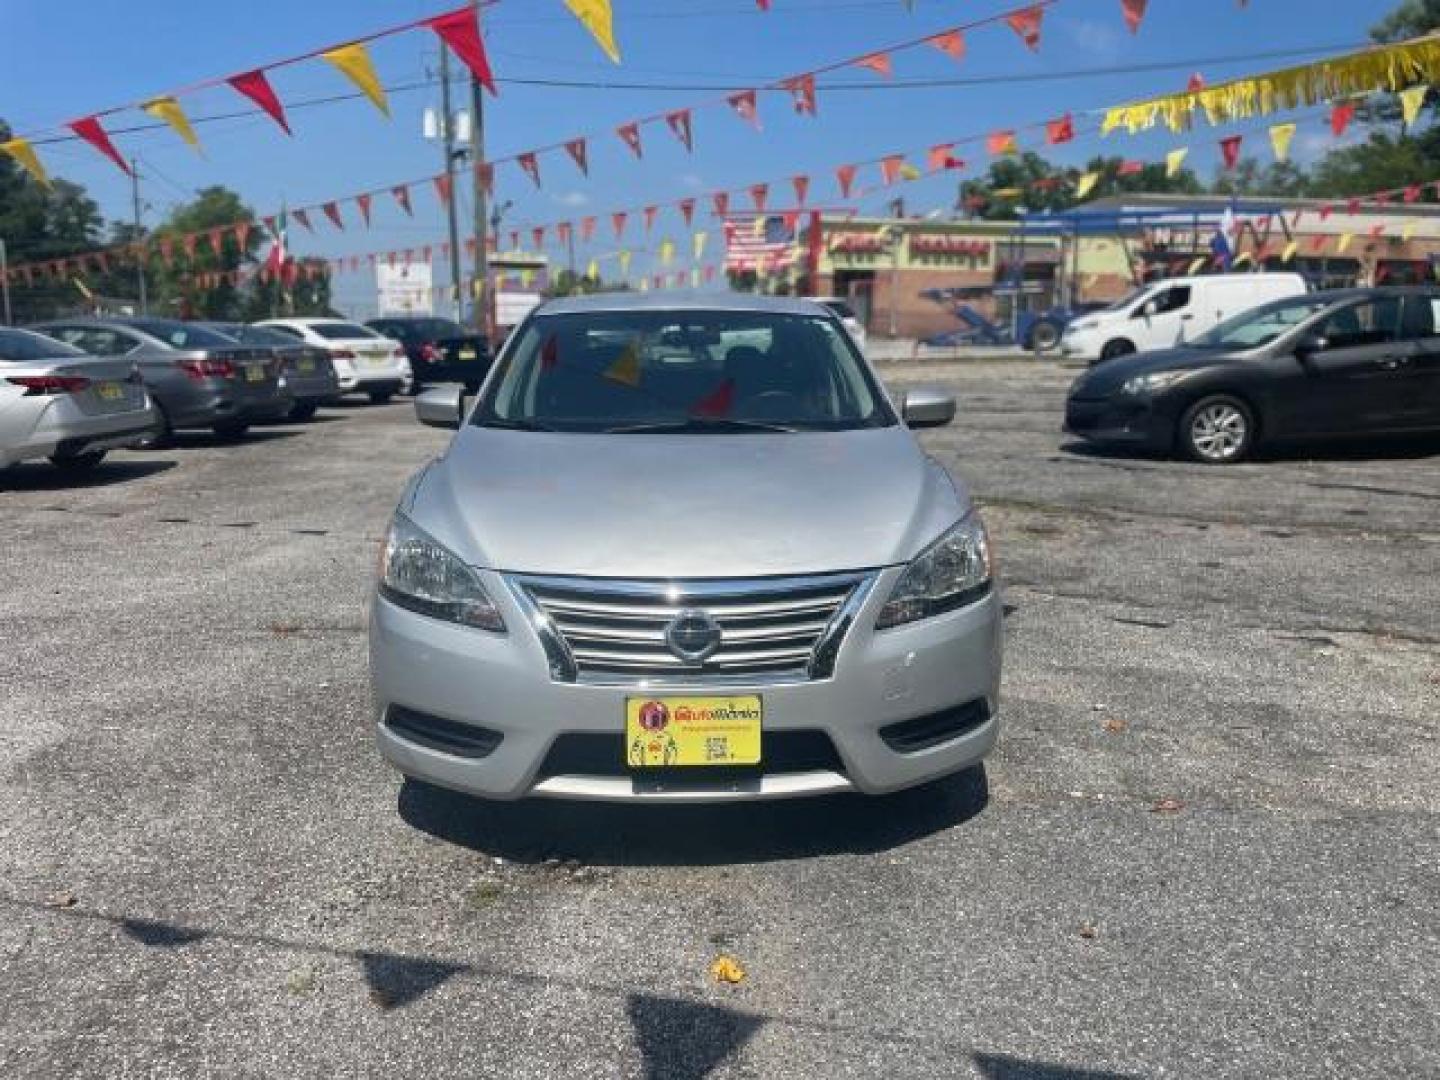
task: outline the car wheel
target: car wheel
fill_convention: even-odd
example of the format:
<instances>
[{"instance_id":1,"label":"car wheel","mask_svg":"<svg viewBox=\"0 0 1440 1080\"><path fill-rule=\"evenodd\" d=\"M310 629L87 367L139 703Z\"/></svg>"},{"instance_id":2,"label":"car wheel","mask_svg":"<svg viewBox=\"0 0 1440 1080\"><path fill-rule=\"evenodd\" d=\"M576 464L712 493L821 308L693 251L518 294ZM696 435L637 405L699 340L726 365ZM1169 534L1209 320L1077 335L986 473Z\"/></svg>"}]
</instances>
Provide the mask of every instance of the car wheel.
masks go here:
<instances>
[{"instance_id":1,"label":"car wheel","mask_svg":"<svg viewBox=\"0 0 1440 1080\"><path fill-rule=\"evenodd\" d=\"M153 433L137 444L136 448L142 450L149 450L166 448L173 443L174 430L166 410L156 402L155 406L158 417L158 423Z\"/></svg>"},{"instance_id":2,"label":"car wheel","mask_svg":"<svg viewBox=\"0 0 1440 1080\"><path fill-rule=\"evenodd\" d=\"M391 399L394 391L386 390L368 392L368 396L372 404L377 405L382 405L388 403Z\"/></svg>"},{"instance_id":3,"label":"car wheel","mask_svg":"<svg viewBox=\"0 0 1440 1080\"><path fill-rule=\"evenodd\" d=\"M1059 343L1061 336L1061 328L1053 322L1046 320L1041 320L1034 325L1031 331L1028 346L1030 350L1038 353L1053 350Z\"/></svg>"},{"instance_id":4,"label":"car wheel","mask_svg":"<svg viewBox=\"0 0 1440 1080\"><path fill-rule=\"evenodd\" d=\"M92 471L103 461L107 453L104 449L78 453L52 455L49 460L56 468L68 473L82 473Z\"/></svg>"},{"instance_id":5,"label":"car wheel","mask_svg":"<svg viewBox=\"0 0 1440 1080\"><path fill-rule=\"evenodd\" d=\"M314 403L298 403L292 406L287 416L290 421L307 421L315 416L318 406Z\"/></svg>"},{"instance_id":6,"label":"car wheel","mask_svg":"<svg viewBox=\"0 0 1440 1080\"><path fill-rule=\"evenodd\" d=\"M1182 416L1178 434L1179 445L1190 459L1207 464L1230 464L1246 459L1255 443L1256 425L1252 411L1243 401L1227 395L1211 395L1203 398L1191 405Z\"/></svg>"},{"instance_id":7,"label":"car wheel","mask_svg":"<svg viewBox=\"0 0 1440 1080\"><path fill-rule=\"evenodd\" d=\"M1133 343L1125 339L1116 339L1106 343L1101 351L1100 360L1106 361L1132 354L1137 351Z\"/></svg>"},{"instance_id":8,"label":"car wheel","mask_svg":"<svg viewBox=\"0 0 1440 1080\"><path fill-rule=\"evenodd\" d=\"M226 439L237 439L243 437L248 431L251 425L247 422L230 420L215 424L212 429L217 436Z\"/></svg>"}]
</instances>

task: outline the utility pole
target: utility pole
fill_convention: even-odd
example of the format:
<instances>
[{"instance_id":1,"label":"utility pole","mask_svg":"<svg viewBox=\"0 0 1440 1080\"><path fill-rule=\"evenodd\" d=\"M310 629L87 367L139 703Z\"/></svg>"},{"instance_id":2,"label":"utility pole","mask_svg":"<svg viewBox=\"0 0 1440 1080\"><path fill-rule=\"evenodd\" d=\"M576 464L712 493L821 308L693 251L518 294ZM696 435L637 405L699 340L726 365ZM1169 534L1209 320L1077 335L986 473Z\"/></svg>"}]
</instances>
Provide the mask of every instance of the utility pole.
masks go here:
<instances>
[{"instance_id":1,"label":"utility pole","mask_svg":"<svg viewBox=\"0 0 1440 1080\"><path fill-rule=\"evenodd\" d=\"M449 185L450 197L447 201L447 218L450 254L450 266L455 304L455 318L457 322L463 320L463 298L461 272L461 255L456 207L457 194L454 183L455 172L454 121L452 110L448 47L442 42L440 46L440 74L442 109L441 125L445 172Z\"/></svg>"},{"instance_id":2,"label":"utility pole","mask_svg":"<svg viewBox=\"0 0 1440 1080\"><path fill-rule=\"evenodd\" d=\"M483 87L473 75L470 82L472 119L471 132L471 166L474 183L473 192L474 221L473 226L475 249L473 268L472 308L474 325L492 343L495 332L496 303L490 281L490 265L487 230L488 219L487 194L484 179L488 174L493 180L493 171L488 168L485 160L484 115Z\"/></svg>"},{"instance_id":3,"label":"utility pole","mask_svg":"<svg viewBox=\"0 0 1440 1080\"><path fill-rule=\"evenodd\" d=\"M139 175L137 162L132 158L130 163L131 167L133 220L135 231L135 240L138 245L142 238L142 205L139 184ZM148 315L147 283L145 273L145 258L143 246L137 249L136 264L138 298L139 310L142 317Z\"/></svg>"},{"instance_id":4,"label":"utility pole","mask_svg":"<svg viewBox=\"0 0 1440 1080\"><path fill-rule=\"evenodd\" d=\"M6 245L4 239L0 237L0 298L3 298L3 324L12 325L12 317L7 254Z\"/></svg>"}]
</instances>

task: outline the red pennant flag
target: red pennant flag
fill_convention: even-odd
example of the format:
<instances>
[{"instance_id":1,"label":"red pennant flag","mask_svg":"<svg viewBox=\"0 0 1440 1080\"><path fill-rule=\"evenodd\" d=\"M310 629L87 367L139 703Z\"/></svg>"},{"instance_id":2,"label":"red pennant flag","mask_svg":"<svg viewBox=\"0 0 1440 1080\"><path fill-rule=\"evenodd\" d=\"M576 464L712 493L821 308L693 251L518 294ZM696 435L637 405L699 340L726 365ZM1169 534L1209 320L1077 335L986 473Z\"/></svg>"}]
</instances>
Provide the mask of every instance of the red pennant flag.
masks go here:
<instances>
[{"instance_id":1,"label":"red pennant flag","mask_svg":"<svg viewBox=\"0 0 1440 1080\"><path fill-rule=\"evenodd\" d=\"M1412 204L1418 202L1422 194L1422 187L1418 184L1412 184L1405 188L1402 196L1403 200L1406 204Z\"/></svg>"},{"instance_id":2,"label":"red pennant flag","mask_svg":"<svg viewBox=\"0 0 1440 1080\"><path fill-rule=\"evenodd\" d=\"M927 170L934 172L956 167L956 162L952 155L954 143L945 143L933 146L929 149L927 159Z\"/></svg>"},{"instance_id":3,"label":"red pennant flag","mask_svg":"<svg viewBox=\"0 0 1440 1080\"><path fill-rule=\"evenodd\" d=\"M891 185L899 180L901 167L904 163L904 154L893 154L880 159L880 167L882 182L886 185Z\"/></svg>"},{"instance_id":4,"label":"red pennant flag","mask_svg":"<svg viewBox=\"0 0 1440 1080\"><path fill-rule=\"evenodd\" d=\"M1016 33L1027 47L1033 51L1038 51L1041 39L1041 30L1044 13L1044 7L1035 6L1006 16L1005 21Z\"/></svg>"},{"instance_id":5,"label":"red pennant flag","mask_svg":"<svg viewBox=\"0 0 1440 1080\"><path fill-rule=\"evenodd\" d=\"M803 206L807 199L810 182L809 177L805 175L798 175L791 178L791 182L795 193L797 204Z\"/></svg>"},{"instance_id":6,"label":"red pennant flag","mask_svg":"<svg viewBox=\"0 0 1440 1080\"><path fill-rule=\"evenodd\" d=\"M791 210L785 212L782 216L784 227L792 233L797 229L799 220L799 211L795 210Z\"/></svg>"},{"instance_id":7,"label":"red pennant flag","mask_svg":"<svg viewBox=\"0 0 1440 1080\"><path fill-rule=\"evenodd\" d=\"M1370 230L1371 237L1378 239L1384 235L1387 226L1383 223L1380 223L1373 226Z\"/></svg>"},{"instance_id":8,"label":"red pennant flag","mask_svg":"<svg viewBox=\"0 0 1440 1080\"><path fill-rule=\"evenodd\" d=\"M407 185L399 185L392 188L391 192L397 203L408 216L413 216L413 212L411 204L409 189Z\"/></svg>"},{"instance_id":9,"label":"red pennant flag","mask_svg":"<svg viewBox=\"0 0 1440 1080\"><path fill-rule=\"evenodd\" d=\"M1121 0L1123 17L1130 32L1137 33L1145 16L1148 0Z\"/></svg>"},{"instance_id":10,"label":"red pennant flag","mask_svg":"<svg viewBox=\"0 0 1440 1080\"><path fill-rule=\"evenodd\" d=\"M209 230L206 236L212 251L217 257L223 256L224 240L224 236L228 229L227 227L218 227Z\"/></svg>"},{"instance_id":11,"label":"red pennant flag","mask_svg":"<svg viewBox=\"0 0 1440 1080\"><path fill-rule=\"evenodd\" d=\"M66 125L71 130L110 159L128 176L131 172L130 167L121 155L103 128L98 118L93 116L71 122Z\"/></svg>"},{"instance_id":12,"label":"red pennant flag","mask_svg":"<svg viewBox=\"0 0 1440 1080\"><path fill-rule=\"evenodd\" d=\"M251 226L249 222L241 222L232 227L232 236L238 250L243 257L248 251L248 242L251 231Z\"/></svg>"},{"instance_id":13,"label":"red pennant flag","mask_svg":"<svg viewBox=\"0 0 1440 1080\"><path fill-rule=\"evenodd\" d=\"M1144 168L1144 162L1136 160L1127 160L1121 162L1116 171L1118 176L1126 176L1137 175L1143 172Z\"/></svg>"},{"instance_id":14,"label":"red pennant flag","mask_svg":"<svg viewBox=\"0 0 1440 1080\"><path fill-rule=\"evenodd\" d=\"M727 378L714 390L695 402L689 410L691 415L705 417L727 417L733 408L735 385L733 380Z\"/></svg>"},{"instance_id":15,"label":"red pennant flag","mask_svg":"<svg viewBox=\"0 0 1440 1080\"><path fill-rule=\"evenodd\" d=\"M363 221L366 227L370 227L371 219L372 196L369 193L356 196L355 201L360 212Z\"/></svg>"},{"instance_id":16,"label":"red pennant flag","mask_svg":"<svg viewBox=\"0 0 1440 1080\"><path fill-rule=\"evenodd\" d=\"M386 253L386 257L387 265L392 268L395 266L397 259L397 252L391 251Z\"/></svg>"},{"instance_id":17,"label":"red pennant flag","mask_svg":"<svg viewBox=\"0 0 1440 1080\"><path fill-rule=\"evenodd\" d=\"M963 33L958 29L935 35L926 39L926 41L956 61L963 60L966 50L966 45Z\"/></svg>"},{"instance_id":18,"label":"red pennant flag","mask_svg":"<svg viewBox=\"0 0 1440 1080\"><path fill-rule=\"evenodd\" d=\"M638 159L643 157L639 127L638 122L631 122L620 126L616 129L617 133Z\"/></svg>"},{"instance_id":19,"label":"red pennant flag","mask_svg":"<svg viewBox=\"0 0 1440 1080\"><path fill-rule=\"evenodd\" d=\"M493 95L498 94L479 30L478 19L478 9L468 5L455 11L427 20L426 24L447 44L466 65L476 79Z\"/></svg>"},{"instance_id":20,"label":"red pennant flag","mask_svg":"<svg viewBox=\"0 0 1440 1080\"><path fill-rule=\"evenodd\" d=\"M582 219L580 230L582 242L588 242L593 238L597 224L597 219L593 216L589 216Z\"/></svg>"},{"instance_id":21,"label":"red pennant flag","mask_svg":"<svg viewBox=\"0 0 1440 1080\"><path fill-rule=\"evenodd\" d=\"M1225 169L1232 169L1238 164L1243 136L1237 136L1226 137L1220 143L1223 161Z\"/></svg>"},{"instance_id":22,"label":"red pennant flag","mask_svg":"<svg viewBox=\"0 0 1440 1080\"><path fill-rule=\"evenodd\" d=\"M757 6L760 10L768 12L770 9L770 0L756 0Z\"/></svg>"},{"instance_id":23,"label":"red pennant flag","mask_svg":"<svg viewBox=\"0 0 1440 1080\"><path fill-rule=\"evenodd\" d=\"M516 158L517 163L530 179L538 189L541 183L537 156L535 152L520 153Z\"/></svg>"},{"instance_id":24,"label":"red pennant flag","mask_svg":"<svg viewBox=\"0 0 1440 1080\"><path fill-rule=\"evenodd\" d=\"M653 205L645 207L643 211L644 219L644 229L647 234L653 230L658 211L658 207Z\"/></svg>"},{"instance_id":25,"label":"red pennant flag","mask_svg":"<svg viewBox=\"0 0 1440 1080\"><path fill-rule=\"evenodd\" d=\"M879 52L861 58L855 62L856 66L865 68L887 78L893 76L893 68L890 55L885 52Z\"/></svg>"},{"instance_id":26,"label":"red pennant flag","mask_svg":"<svg viewBox=\"0 0 1440 1080\"><path fill-rule=\"evenodd\" d=\"M1360 213L1361 207L1361 200L1358 198L1352 198L1347 201L1347 214L1352 215L1356 215Z\"/></svg>"},{"instance_id":27,"label":"red pennant flag","mask_svg":"<svg viewBox=\"0 0 1440 1080\"><path fill-rule=\"evenodd\" d=\"M531 229L533 245L537 250L543 247L546 229L542 226Z\"/></svg>"},{"instance_id":28,"label":"red pennant flag","mask_svg":"<svg viewBox=\"0 0 1440 1080\"><path fill-rule=\"evenodd\" d=\"M438 199L442 206L449 205L453 192L451 177L447 174L439 174L433 178L432 182Z\"/></svg>"},{"instance_id":29,"label":"red pennant flag","mask_svg":"<svg viewBox=\"0 0 1440 1080\"><path fill-rule=\"evenodd\" d=\"M1354 102L1342 102L1335 105L1332 110L1330 119L1332 131L1336 138L1343 136L1349 125L1356 115L1357 107Z\"/></svg>"},{"instance_id":30,"label":"red pennant flag","mask_svg":"<svg viewBox=\"0 0 1440 1080\"><path fill-rule=\"evenodd\" d=\"M1015 131L997 131L987 136L986 144L988 152L993 156L997 156L1014 152L1016 148Z\"/></svg>"},{"instance_id":31,"label":"red pennant flag","mask_svg":"<svg viewBox=\"0 0 1440 1080\"><path fill-rule=\"evenodd\" d=\"M693 151L692 115L690 109L683 109L665 114L665 120L670 129L689 152Z\"/></svg>"},{"instance_id":32,"label":"red pennant flag","mask_svg":"<svg viewBox=\"0 0 1440 1080\"><path fill-rule=\"evenodd\" d=\"M307 211L303 209L298 209L293 212L293 216L297 222L309 232L314 232L313 227L310 222Z\"/></svg>"},{"instance_id":33,"label":"red pennant flag","mask_svg":"<svg viewBox=\"0 0 1440 1080\"><path fill-rule=\"evenodd\" d=\"M758 131L761 127L758 115L757 100L757 93L753 89L736 93L727 97L727 101L739 116L751 124Z\"/></svg>"},{"instance_id":34,"label":"red pennant flag","mask_svg":"<svg viewBox=\"0 0 1440 1080\"><path fill-rule=\"evenodd\" d=\"M187 258L193 261L196 254L198 235L193 233L182 236L182 246Z\"/></svg>"},{"instance_id":35,"label":"red pennant flag","mask_svg":"<svg viewBox=\"0 0 1440 1080\"><path fill-rule=\"evenodd\" d=\"M728 214L729 198L728 193L723 192L717 192L712 195L712 202L715 214L722 219Z\"/></svg>"},{"instance_id":36,"label":"red pennant flag","mask_svg":"<svg viewBox=\"0 0 1440 1080\"><path fill-rule=\"evenodd\" d=\"M1197 93L1206 88L1206 81L1200 73L1196 72L1191 75L1187 83L1187 92L1192 93Z\"/></svg>"},{"instance_id":37,"label":"red pennant flag","mask_svg":"<svg viewBox=\"0 0 1440 1080\"><path fill-rule=\"evenodd\" d=\"M768 184L764 183L758 183L750 186L748 190L754 206L755 210L764 212L768 195Z\"/></svg>"},{"instance_id":38,"label":"red pennant flag","mask_svg":"<svg viewBox=\"0 0 1440 1080\"><path fill-rule=\"evenodd\" d=\"M815 116L817 112L815 78L813 74L804 74L785 80L780 84L782 88L790 92L793 97L795 110L797 114Z\"/></svg>"},{"instance_id":39,"label":"red pennant flag","mask_svg":"<svg viewBox=\"0 0 1440 1080\"><path fill-rule=\"evenodd\" d=\"M1321 221L1327 220L1334 213L1334 206L1328 204L1321 207L1319 214Z\"/></svg>"},{"instance_id":40,"label":"red pennant flag","mask_svg":"<svg viewBox=\"0 0 1440 1080\"><path fill-rule=\"evenodd\" d=\"M562 222L557 224L556 229L558 242L563 246L567 246L570 242L573 232L571 223L567 222Z\"/></svg>"},{"instance_id":41,"label":"red pennant flag","mask_svg":"<svg viewBox=\"0 0 1440 1080\"><path fill-rule=\"evenodd\" d=\"M679 201L678 206L685 224L688 228L692 223L696 202L695 198L687 198Z\"/></svg>"},{"instance_id":42,"label":"red pennant flag","mask_svg":"<svg viewBox=\"0 0 1440 1080\"><path fill-rule=\"evenodd\" d=\"M1067 113L1064 117L1046 123L1046 137L1048 145L1055 145L1073 141L1074 137L1073 117Z\"/></svg>"},{"instance_id":43,"label":"red pennant flag","mask_svg":"<svg viewBox=\"0 0 1440 1080\"><path fill-rule=\"evenodd\" d=\"M588 150L586 138L575 138L565 143L565 148L583 175L588 175Z\"/></svg>"},{"instance_id":44,"label":"red pennant flag","mask_svg":"<svg viewBox=\"0 0 1440 1080\"><path fill-rule=\"evenodd\" d=\"M616 212L611 215L614 234L617 240L621 238L623 234L628 216L627 213L623 212Z\"/></svg>"},{"instance_id":45,"label":"red pennant flag","mask_svg":"<svg viewBox=\"0 0 1440 1080\"><path fill-rule=\"evenodd\" d=\"M262 70L255 70L231 77L226 80L233 88L250 99L275 120L287 134L292 134L282 106Z\"/></svg>"},{"instance_id":46,"label":"red pennant flag","mask_svg":"<svg viewBox=\"0 0 1440 1080\"><path fill-rule=\"evenodd\" d=\"M842 198L850 199L853 183L857 172L857 165L850 164L838 167L835 171Z\"/></svg>"},{"instance_id":47,"label":"red pennant flag","mask_svg":"<svg viewBox=\"0 0 1440 1080\"><path fill-rule=\"evenodd\" d=\"M339 208L337 202L331 201L322 204L322 210L329 220L334 224L337 229L343 230L344 227Z\"/></svg>"}]
</instances>

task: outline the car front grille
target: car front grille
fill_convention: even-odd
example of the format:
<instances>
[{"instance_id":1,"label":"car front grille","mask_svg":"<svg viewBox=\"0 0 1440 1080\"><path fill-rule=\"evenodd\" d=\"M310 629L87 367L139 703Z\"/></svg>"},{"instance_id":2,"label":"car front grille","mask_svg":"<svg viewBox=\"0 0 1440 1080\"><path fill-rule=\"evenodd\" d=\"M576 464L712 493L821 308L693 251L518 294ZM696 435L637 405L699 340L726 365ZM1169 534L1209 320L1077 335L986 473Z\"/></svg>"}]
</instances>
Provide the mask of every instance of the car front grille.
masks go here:
<instances>
[{"instance_id":1,"label":"car front grille","mask_svg":"<svg viewBox=\"0 0 1440 1080\"><path fill-rule=\"evenodd\" d=\"M804 577L734 580L646 581L518 576L509 579L518 600L529 609L549 656L552 676L559 681L618 683L662 680L682 683L733 682L763 678L769 681L801 681L828 677L846 631L873 584L873 575L851 573ZM667 642L667 628L681 614L708 616L719 628L719 645L704 659L684 659Z\"/></svg>"}]
</instances>

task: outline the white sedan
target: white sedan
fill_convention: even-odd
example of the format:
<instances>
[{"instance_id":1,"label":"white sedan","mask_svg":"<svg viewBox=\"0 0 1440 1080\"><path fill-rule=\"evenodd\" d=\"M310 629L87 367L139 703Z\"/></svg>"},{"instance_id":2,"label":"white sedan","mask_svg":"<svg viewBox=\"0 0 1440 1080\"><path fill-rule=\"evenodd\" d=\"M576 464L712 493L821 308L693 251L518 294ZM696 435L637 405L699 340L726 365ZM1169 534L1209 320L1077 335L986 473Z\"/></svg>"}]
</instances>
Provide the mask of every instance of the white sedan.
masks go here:
<instances>
[{"instance_id":1,"label":"white sedan","mask_svg":"<svg viewBox=\"0 0 1440 1080\"><path fill-rule=\"evenodd\" d=\"M397 392L410 393L414 380L411 365L401 345L364 326L336 318L286 318L266 320L255 325L275 330L292 338L327 350L333 364L341 393L366 393L376 405L385 402Z\"/></svg>"},{"instance_id":2,"label":"white sedan","mask_svg":"<svg viewBox=\"0 0 1440 1080\"><path fill-rule=\"evenodd\" d=\"M130 361L97 358L41 334L0 327L0 468L31 459L48 458L58 468L77 472L95 468L110 449L138 447L155 433L160 419Z\"/></svg>"}]
</instances>

